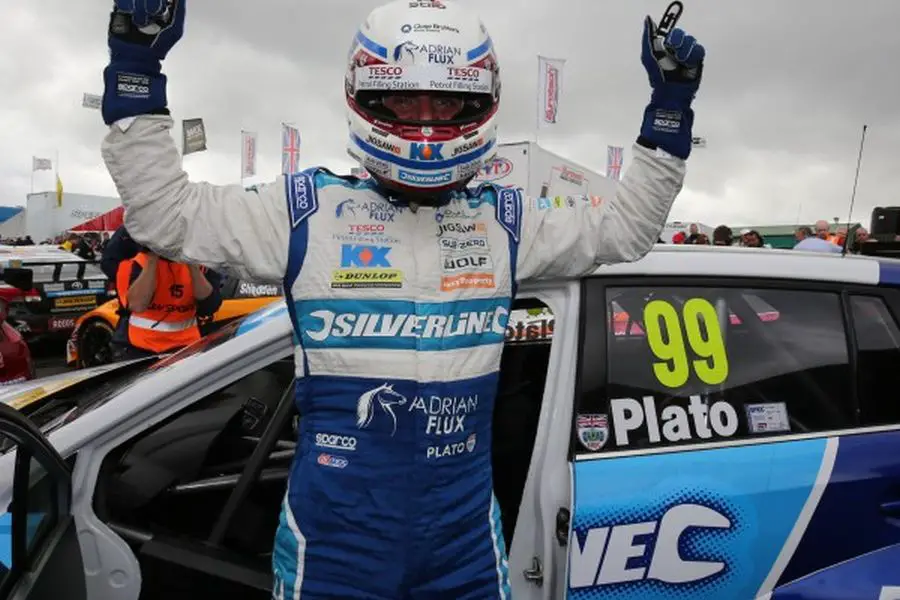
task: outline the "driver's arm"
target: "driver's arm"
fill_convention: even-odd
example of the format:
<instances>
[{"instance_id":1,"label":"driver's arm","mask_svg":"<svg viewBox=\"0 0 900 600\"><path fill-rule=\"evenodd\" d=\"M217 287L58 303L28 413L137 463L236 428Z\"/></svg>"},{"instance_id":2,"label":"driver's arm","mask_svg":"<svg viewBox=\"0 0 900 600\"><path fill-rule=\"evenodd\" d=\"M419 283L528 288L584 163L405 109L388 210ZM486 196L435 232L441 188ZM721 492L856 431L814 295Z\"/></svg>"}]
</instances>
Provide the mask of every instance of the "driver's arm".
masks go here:
<instances>
[{"instance_id":1,"label":"driver's arm","mask_svg":"<svg viewBox=\"0 0 900 600\"><path fill-rule=\"evenodd\" d=\"M614 195L604 197L598 206L587 197L576 197L573 206L543 208L535 199L522 199L521 240L518 251L517 279L522 280L537 278L576 277L592 272L598 265L634 261L644 256L658 240L672 205L681 189L685 173L685 160L635 144L633 148L634 161L618 184Z\"/></svg>"},{"instance_id":2,"label":"driver's arm","mask_svg":"<svg viewBox=\"0 0 900 600\"><path fill-rule=\"evenodd\" d=\"M245 279L280 283L286 268L290 224L284 190L284 177L258 191L247 191L240 185L215 185L203 182L190 182L182 166L182 159L170 134L173 124L171 117L162 115L148 115L118 120L112 124L102 146L102 155L125 206L125 226L133 239L165 257L177 262L203 264L221 272L232 272Z\"/></svg>"}]
</instances>

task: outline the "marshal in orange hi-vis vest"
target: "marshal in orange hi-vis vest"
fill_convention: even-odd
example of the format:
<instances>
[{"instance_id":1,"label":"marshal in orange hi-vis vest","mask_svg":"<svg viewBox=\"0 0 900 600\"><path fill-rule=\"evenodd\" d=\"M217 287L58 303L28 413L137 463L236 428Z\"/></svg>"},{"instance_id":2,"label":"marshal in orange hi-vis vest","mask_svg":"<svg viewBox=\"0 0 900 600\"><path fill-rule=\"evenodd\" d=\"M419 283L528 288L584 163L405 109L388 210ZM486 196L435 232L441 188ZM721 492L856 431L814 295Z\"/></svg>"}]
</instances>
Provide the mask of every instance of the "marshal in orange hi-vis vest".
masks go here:
<instances>
[{"instance_id":1,"label":"marshal in orange hi-vis vest","mask_svg":"<svg viewBox=\"0 0 900 600\"><path fill-rule=\"evenodd\" d=\"M153 352L166 352L188 345L201 338L196 316L196 301L193 291L192 277L188 266L180 263L175 263L161 259L156 265L156 288L150 304L147 309L141 312L132 312L129 318L128 331L129 342L132 346ZM127 305L127 291L130 286L130 276L133 262L145 269L148 261L146 253L138 253L133 260L124 261L120 264L117 274L117 285L120 302Z\"/></svg>"}]
</instances>

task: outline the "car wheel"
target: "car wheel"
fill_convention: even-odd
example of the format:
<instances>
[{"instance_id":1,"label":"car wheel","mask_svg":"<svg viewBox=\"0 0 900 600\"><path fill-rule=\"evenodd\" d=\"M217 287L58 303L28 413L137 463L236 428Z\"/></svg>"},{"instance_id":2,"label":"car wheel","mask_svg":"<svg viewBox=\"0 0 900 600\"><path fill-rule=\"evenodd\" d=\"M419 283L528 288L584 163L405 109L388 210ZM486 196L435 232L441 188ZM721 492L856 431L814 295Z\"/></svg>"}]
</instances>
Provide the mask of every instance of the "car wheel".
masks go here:
<instances>
[{"instance_id":1,"label":"car wheel","mask_svg":"<svg viewBox=\"0 0 900 600\"><path fill-rule=\"evenodd\" d=\"M84 324L78 334L78 354L81 367L91 367L112 362L112 353L111 342L114 330L106 321L94 320Z\"/></svg>"}]
</instances>

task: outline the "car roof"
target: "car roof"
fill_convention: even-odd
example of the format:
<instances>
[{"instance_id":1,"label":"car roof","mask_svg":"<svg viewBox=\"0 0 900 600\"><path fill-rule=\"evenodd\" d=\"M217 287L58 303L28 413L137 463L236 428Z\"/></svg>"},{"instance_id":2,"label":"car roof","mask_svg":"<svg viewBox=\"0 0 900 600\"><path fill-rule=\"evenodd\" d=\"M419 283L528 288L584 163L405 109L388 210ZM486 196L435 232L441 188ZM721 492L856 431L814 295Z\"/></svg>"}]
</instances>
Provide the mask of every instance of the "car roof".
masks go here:
<instances>
[{"instance_id":1,"label":"car roof","mask_svg":"<svg viewBox=\"0 0 900 600\"><path fill-rule=\"evenodd\" d=\"M900 285L900 260L865 256L832 254L775 249L694 245L656 244L649 253L638 261L601 266L593 272L598 276L691 276L772 278L874 285Z\"/></svg>"}]
</instances>

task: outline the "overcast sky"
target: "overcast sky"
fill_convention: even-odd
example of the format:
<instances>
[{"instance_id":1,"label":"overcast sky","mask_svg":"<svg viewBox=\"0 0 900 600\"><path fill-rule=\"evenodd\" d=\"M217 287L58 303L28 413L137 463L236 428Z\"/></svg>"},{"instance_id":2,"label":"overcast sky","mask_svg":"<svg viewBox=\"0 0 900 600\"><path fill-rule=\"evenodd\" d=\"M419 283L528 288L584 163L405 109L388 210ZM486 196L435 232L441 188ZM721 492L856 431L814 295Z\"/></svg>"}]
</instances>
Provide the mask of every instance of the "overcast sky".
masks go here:
<instances>
[{"instance_id":1,"label":"overcast sky","mask_svg":"<svg viewBox=\"0 0 900 600\"><path fill-rule=\"evenodd\" d=\"M847 215L863 122L869 125L854 218L867 224L872 206L900 204L897 190L900 179L900 77L898 73L900 0L869 0L853 3L830 0L687 0L680 24L708 47L704 79L695 104L695 134L708 138L708 146L691 154L685 187L671 213L672 218L733 225L790 223ZM209 151L185 157L185 167L194 179L225 184L239 181L240 129L259 132L259 181L273 179L280 170L280 122L294 122L302 132L301 163L348 173L342 78L350 38L378 0L253 0L189 0L186 36L165 61L170 107L176 120L202 116L208 129ZM603 173L607 144L626 145L626 167L650 89L639 58L642 17L661 15L667 0L493 0L450 0L477 8L493 38L502 65L501 142L535 139L537 54L566 59L559 123L539 136L542 146ZM31 186L31 157L60 158L60 173L67 192L115 195L115 190L98 153L105 130L99 112L81 108L82 92L100 93L107 52L105 37L111 0L42 0L9 4L0 21L0 82L0 204L22 205ZM53 189L52 173L35 173L36 192Z\"/></svg>"}]
</instances>

